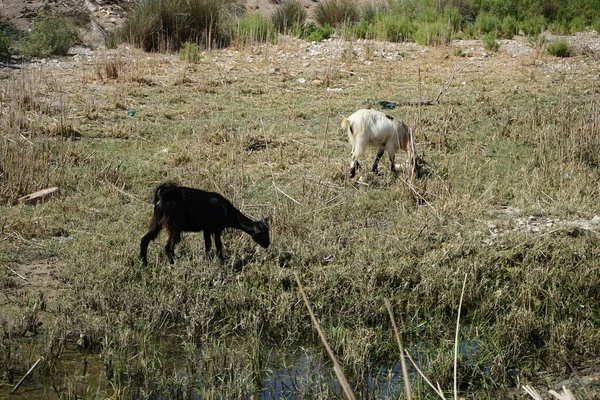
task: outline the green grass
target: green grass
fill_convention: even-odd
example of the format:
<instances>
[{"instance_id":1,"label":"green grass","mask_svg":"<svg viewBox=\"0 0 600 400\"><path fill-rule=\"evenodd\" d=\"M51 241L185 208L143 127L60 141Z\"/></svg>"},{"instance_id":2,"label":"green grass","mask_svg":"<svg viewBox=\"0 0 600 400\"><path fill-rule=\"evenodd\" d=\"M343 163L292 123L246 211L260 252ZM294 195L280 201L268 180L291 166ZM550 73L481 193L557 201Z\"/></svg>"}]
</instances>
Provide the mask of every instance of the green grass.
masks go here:
<instances>
[{"instance_id":1,"label":"green grass","mask_svg":"<svg viewBox=\"0 0 600 400\"><path fill-rule=\"evenodd\" d=\"M334 54L329 68L294 56L277 58L280 74L269 74L275 56L291 44L286 43L210 51L195 64L167 55L128 52L96 54L92 64L71 70L18 71L2 84L2 124L8 128L0 139L0 344L5 351L0 358L0 396L5 394L42 354L44 362L26 384L73 397L103 398L184 397L195 392L204 398L238 398L258 394L268 370L295 363L305 347L321 356L315 333L300 299L293 275L297 271L327 338L360 397L386 398L381 393L366 393L365 374L391 365L399 358L384 300L389 299L400 324L405 347L419 360L427 375L449 392L452 386L454 329L464 273L468 275L461 317L460 339L477 350L460 354L458 370L461 396L488 399L507 398L514 382L539 382L545 373L559 381L567 362L578 367L595 360L599 351L598 231L556 223L546 229L547 219L588 220L598 212L600 150L592 97L575 88L593 87L595 76L582 73L556 85L534 64L480 59L451 86L437 106L388 110L415 130L418 151L425 151L432 174L412 184L427 203L419 206L404 174L375 176L367 170L374 153L364 160L360 183L348 179L350 149L344 132L339 132L339 121L371 99L415 100L436 92L453 70L455 60L440 57L440 53L410 51L399 63L375 56L369 65L349 59L344 65ZM165 234L149 246L149 266L143 269L138 260L138 246L152 212L151 193L165 179L222 193L254 219L263 212L272 218L272 244L268 251L257 247L248 236L236 230L224 232L226 266L206 261L201 233L186 233L176 249L176 264L167 264L163 251ZM327 363L298 390L307 399L340 396L328 385L331 366ZM60 194L35 206L16 203L18 196L52 185L60 187ZM343 89L343 95L332 94L319 85L300 85L292 72L316 64L305 76ZM537 233L516 222L534 215L544 228ZM57 373L67 358L77 364L73 373ZM66 125L82 134L80 140L60 134ZM95 374L82 374L84 356L95 366ZM83 333L89 346L76 350L79 336ZM416 385L421 399L432 393ZM107 77L107 62L119 72ZM515 215L505 212L508 206L520 209Z\"/></svg>"},{"instance_id":2,"label":"green grass","mask_svg":"<svg viewBox=\"0 0 600 400\"><path fill-rule=\"evenodd\" d=\"M547 44L547 49L548 53L554 56L559 57L569 57L570 54L569 47L568 43L564 40L556 40Z\"/></svg>"}]
</instances>

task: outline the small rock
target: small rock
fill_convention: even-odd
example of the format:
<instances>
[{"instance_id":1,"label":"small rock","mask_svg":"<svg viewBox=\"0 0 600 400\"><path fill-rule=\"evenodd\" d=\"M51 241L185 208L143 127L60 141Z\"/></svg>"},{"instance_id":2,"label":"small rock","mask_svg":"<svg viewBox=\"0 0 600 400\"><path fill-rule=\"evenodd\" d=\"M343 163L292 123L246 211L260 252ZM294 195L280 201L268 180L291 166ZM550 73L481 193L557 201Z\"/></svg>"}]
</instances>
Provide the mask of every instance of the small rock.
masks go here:
<instances>
[{"instance_id":1,"label":"small rock","mask_svg":"<svg viewBox=\"0 0 600 400\"><path fill-rule=\"evenodd\" d=\"M311 81L311 85L315 86L319 86L323 85L323 81L321 80L316 79Z\"/></svg>"},{"instance_id":2,"label":"small rock","mask_svg":"<svg viewBox=\"0 0 600 400\"><path fill-rule=\"evenodd\" d=\"M599 225L600 223L600 216L596 215L590 220L590 224L595 225Z\"/></svg>"}]
</instances>

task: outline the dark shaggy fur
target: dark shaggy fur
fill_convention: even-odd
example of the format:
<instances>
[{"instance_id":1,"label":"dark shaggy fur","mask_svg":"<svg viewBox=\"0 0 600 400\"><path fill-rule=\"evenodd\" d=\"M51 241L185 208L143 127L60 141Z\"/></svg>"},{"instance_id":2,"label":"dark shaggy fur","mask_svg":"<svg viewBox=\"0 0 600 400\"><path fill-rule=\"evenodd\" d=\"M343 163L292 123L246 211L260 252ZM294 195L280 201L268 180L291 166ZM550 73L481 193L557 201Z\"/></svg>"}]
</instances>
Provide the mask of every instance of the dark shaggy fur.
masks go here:
<instances>
[{"instance_id":1,"label":"dark shaggy fur","mask_svg":"<svg viewBox=\"0 0 600 400\"><path fill-rule=\"evenodd\" d=\"M218 257L223 263L222 244L220 234L226 228L233 228L242 230L250 235L256 243L267 249L270 244L268 218L263 217L260 221L253 221L244 215L220 194L181 186L171 182L164 182L154 192L154 212L147 232L142 238L140 244L140 257L143 264L147 265L147 249L150 242L155 239L163 228L168 231L169 236L165 249L169 262L173 264L174 247L180 240L182 232L204 232L205 248L208 256L212 244L211 235L214 239Z\"/></svg>"}]
</instances>

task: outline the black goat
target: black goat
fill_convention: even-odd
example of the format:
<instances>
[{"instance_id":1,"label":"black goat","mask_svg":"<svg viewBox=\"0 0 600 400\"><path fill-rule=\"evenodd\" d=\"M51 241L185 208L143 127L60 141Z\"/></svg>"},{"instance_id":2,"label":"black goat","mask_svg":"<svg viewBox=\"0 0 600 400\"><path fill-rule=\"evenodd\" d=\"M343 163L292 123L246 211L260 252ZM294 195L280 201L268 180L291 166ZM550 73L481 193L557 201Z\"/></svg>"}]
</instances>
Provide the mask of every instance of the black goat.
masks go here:
<instances>
[{"instance_id":1,"label":"black goat","mask_svg":"<svg viewBox=\"0 0 600 400\"><path fill-rule=\"evenodd\" d=\"M165 249L169 262L173 265L174 247L180 240L182 232L204 232L205 247L207 256L211 248L211 236L213 234L218 257L223 263L222 244L220 234L226 228L233 228L240 229L249 234L255 242L265 248L270 245L268 217L264 217L258 221L253 221L244 215L220 194L181 186L171 182L164 182L154 192L154 212L147 232L142 238L140 244L140 257L143 265L147 265L147 249L150 242L155 239L164 227L168 232L169 236Z\"/></svg>"}]
</instances>

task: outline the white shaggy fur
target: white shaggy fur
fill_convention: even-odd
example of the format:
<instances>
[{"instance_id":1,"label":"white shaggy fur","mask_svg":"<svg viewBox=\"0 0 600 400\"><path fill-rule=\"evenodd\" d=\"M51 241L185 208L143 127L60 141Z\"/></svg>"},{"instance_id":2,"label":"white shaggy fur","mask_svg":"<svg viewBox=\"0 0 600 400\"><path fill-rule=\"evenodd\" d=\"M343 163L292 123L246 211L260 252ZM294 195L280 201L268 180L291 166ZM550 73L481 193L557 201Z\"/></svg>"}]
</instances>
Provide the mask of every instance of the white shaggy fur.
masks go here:
<instances>
[{"instance_id":1,"label":"white shaggy fur","mask_svg":"<svg viewBox=\"0 0 600 400\"><path fill-rule=\"evenodd\" d=\"M348 137L349 141L352 146L352 157L350 177L354 177L356 169L359 165L358 160L368 146L378 148L378 153L372 168L374 172L377 172L378 163L385 150L391 162L391 168L393 172L396 172L394 161L395 155L401 148L409 154L409 158L414 159L414 147L411 141L411 135L408 127L402 122L382 112L370 109L361 109L342 121L342 129L347 130Z\"/></svg>"}]
</instances>

